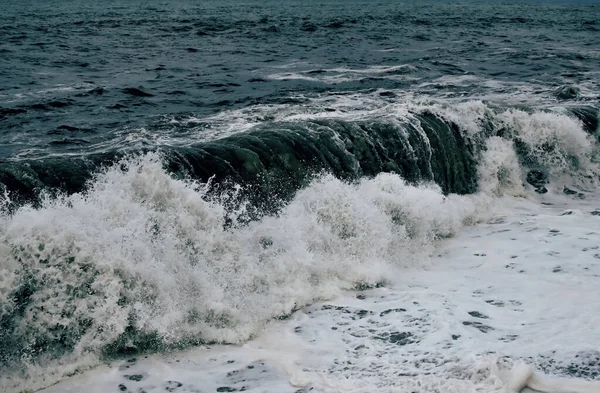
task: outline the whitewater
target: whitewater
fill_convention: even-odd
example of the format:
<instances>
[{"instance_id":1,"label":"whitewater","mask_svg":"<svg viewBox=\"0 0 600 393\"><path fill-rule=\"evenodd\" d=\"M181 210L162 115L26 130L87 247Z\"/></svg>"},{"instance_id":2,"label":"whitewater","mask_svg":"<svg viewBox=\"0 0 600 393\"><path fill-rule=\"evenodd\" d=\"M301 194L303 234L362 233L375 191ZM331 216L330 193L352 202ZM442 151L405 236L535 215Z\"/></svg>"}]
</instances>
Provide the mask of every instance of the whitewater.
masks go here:
<instances>
[{"instance_id":1,"label":"whitewater","mask_svg":"<svg viewBox=\"0 0 600 393\"><path fill-rule=\"evenodd\" d=\"M517 392L527 385L543 392L598 392L599 356L597 349L600 299L595 293L600 269L597 224L600 214L595 187L597 142L581 120L563 110L528 112L512 109L494 111L478 100L456 105L430 104L426 109L445 121L457 123L464 135L484 141L477 157L477 194L446 194L433 182L409 182L390 172L346 182L324 172L316 176L276 213L257 217L242 199L244 184L216 192L213 183L173 177L165 168L161 152L128 157L98 173L82 193L43 196L37 204L16 205L8 192L4 196L0 246L3 263L0 283L3 363L7 366L0 380L4 391L74 392L78 391L277 392ZM518 142L526 144L528 157L548 174L543 187L533 181L518 154ZM511 129L502 136L488 136L483 123ZM412 118L410 110L383 108L387 113ZM381 108L368 113L381 120ZM282 114L283 108L266 108Z\"/></svg>"},{"instance_id":2,"label":"whitewater","mask_svg":"<svg viewBox=\"0 0 600 393\"><path fill-rule=\"evenodd\" d=\"M88 391L92 392L125 391L138 392L179 391L183 392L238 391L266 392L517 392L527 384L543 392L598 392L598 385L585 380L598 376L597 330L599 301L594 292L598 280L596 216L592 215L594 203L580 203L573 209L571 200L545 207L529 200L510 200L501 210L482 223L465 229L455 238L443 241L432 257L423 261L424 265L387 274L390 283L384 287L355 291L341 291L332 300L316 303L297 311L286 320L272 323L257 337L239 346L204 345L189 351L134 357L106 364L90 372L44 390L48 393ZM535 370L538 381L528 380L530 370Z\"/></svg>"}]
</instances>

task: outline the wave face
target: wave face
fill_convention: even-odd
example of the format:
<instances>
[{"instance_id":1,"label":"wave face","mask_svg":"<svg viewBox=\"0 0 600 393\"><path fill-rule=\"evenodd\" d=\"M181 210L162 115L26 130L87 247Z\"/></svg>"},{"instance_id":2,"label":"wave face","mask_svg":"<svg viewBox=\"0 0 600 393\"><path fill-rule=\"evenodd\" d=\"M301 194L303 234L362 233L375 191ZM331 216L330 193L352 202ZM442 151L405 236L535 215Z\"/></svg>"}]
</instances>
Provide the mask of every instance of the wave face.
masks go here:
<instances>
[{"instance_id":1,"label":"wave face","mask_svg":"<svg viewBox=\"0 0 600 393\"><path fill-rule=\"evenodd\" d=\"M50 382L105 359L130 353L170 350L208 342L239 343L249 339L273 318L284 318L302 305L334 296L340 289L371 287L385 282L390 270L416 264L432 251L437 239L448 237L484 216L499 195L523 195L528 191L546 192L550 182L568 181L583 190L599 173L596 166L597 135L576 113L491 108L478 101L455 105L433 105L378 119L354 121L331 118L267 123L249 131L205 143L119 158L122 154L28 162L18 161L1 164L5 195L0 230L0 306L0 360L7 370L3 386L17 386L22 378ZM58 186L65 192L35 194L39 188ZM19 197L22 202L34 197L34 203L23 205L10 200ZM98 164L116 162L100 170Z\"/></svg>"},{"instance_id":2,"label":"wave face","mask_svg":"<svg viewBox=\"0 0 600 393\"><path fill-rule=\"evenodd\" d=\"M287 117L261 123L246 131L205 142L181 146L164 146L159 148L109 152L79 156L58 156L44 159L0 161L0 187L9 192L14 203L39 202L40 192L67 193L82 192L98 171L128 156L143 154L153 150L160 151L166 169L176 178L211 183L212 195L238 189L238 199L249 203L258 215L275 212L292 199L297 190L307 186L316 175L324 171L349 182L384 172L396 173L411 184L429 180L439 185L444 193L470 194L478 189L478 166L490 137L499 137L514 144L520 162L526 169L538 171L531 184L546 184L549 175L585 171L592 168L592 156L598 132L598 110L591 106L580 106L558 111L490 107L477 101L452 106L435 104L397 107L391 114L389 107L379 108L367 117L356 118L309 116L300 120ZM284 111L276 107L272 112Z\"/></svg>"},{"instance_id":3,"label":"wave face","mask_svg":"<svg viewBox=\"0 0 600 393\"><path fill-rule=\"evenodd\" d=\"M214 141L183 147L166 147L161 149L166 168L180 178L186 177L205 182L236 184L244 185L244 198L268 211L272 211L291 198L297 190L307 185L315 174L324 171L344 180L354 180L384 172L396 173L409 182L434 181L447 193L473 193L477 187L477 141L460 131L459 126L428 111L409 115L404 118L354 122L335 119L316 119L299 122L276 122L264 124L251 130ZM110 164L124 154L115 152L81 158L68 157L0 163L0 180L17 200L33 200L42 189L61 190L66 193L81 192L100 166Z\"/></svg>"}]
</instances>

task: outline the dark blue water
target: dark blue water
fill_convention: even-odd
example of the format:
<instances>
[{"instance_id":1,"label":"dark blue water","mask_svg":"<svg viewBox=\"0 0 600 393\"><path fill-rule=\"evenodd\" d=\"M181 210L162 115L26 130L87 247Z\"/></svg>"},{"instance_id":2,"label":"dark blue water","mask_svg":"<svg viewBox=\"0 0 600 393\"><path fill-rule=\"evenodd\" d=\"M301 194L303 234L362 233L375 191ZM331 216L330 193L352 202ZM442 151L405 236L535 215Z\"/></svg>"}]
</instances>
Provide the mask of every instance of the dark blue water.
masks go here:
<instances>
[{"instance_id":1,"label":"dark blue water","mask_svg":"<svg viewBox=\"0 0 600 393\"><path fill-rule=\"evenodd\" d=\"M599 65L600 5L571 3L425 2L368 1L320 2L274 1L211 1L199 3L152 1L75 1L27 1L4 4L0 30L0 100L1 130L0 159L111 150L129 146L152 146L166 139L173 143L203 140L203 128L169 122L193 115L199 119L215 113L255 105L277 104L333 94L388 89L408 90L435 97L447 93L463 97L518 88L528 83L536 85L538 93L565 85L582 85L591 91L589 97L596 100ZM476 76L468 86L436 84L440 77L457 77ZM503 84L495 88L483 86L484 79ZM376 67L399 67L384 71Z\"/></svg>"},{"instance_id":2,"label":"dark blue water","mask_svg":"<svg viewBox=\"0 0 600 393\"><path fill-rule=\"evenodd\" d=\"M586 107L585 120L595 132L598 95L600 5L596 3L409 2L386 1L370 2L223 1L198 3L149 1L66 2L25 2L5 5L0 30L0 185L28 199L44 188L79 191L100 165L108 165L125 152L164 148L172 159L172 169L206 181L212 174L239 181L255 175L245 174L228 157L240 148L250 148L247 141L226 140L219 146L201 144L248 130L276 132L291 126L277 123L283 110L297 114L307 113L315 117L327 117L328 113L353 112L365 107L427 100L466 101L474 98L496 106L517 105L531 109L565 102ZM320 159L309 166L331 170L332 165ZM346 95L354 101L350 108L339 108ZM290 127L305 130L314 126L296 123ZM460 186L447 189L462 192L472 189ZM261 165L272 160L260 154ZM366 173L380 172L381 164ZM195 149L172 152L183 146ZM353 171L337 168L339 174Z\"/></svg>"}]
</instances>

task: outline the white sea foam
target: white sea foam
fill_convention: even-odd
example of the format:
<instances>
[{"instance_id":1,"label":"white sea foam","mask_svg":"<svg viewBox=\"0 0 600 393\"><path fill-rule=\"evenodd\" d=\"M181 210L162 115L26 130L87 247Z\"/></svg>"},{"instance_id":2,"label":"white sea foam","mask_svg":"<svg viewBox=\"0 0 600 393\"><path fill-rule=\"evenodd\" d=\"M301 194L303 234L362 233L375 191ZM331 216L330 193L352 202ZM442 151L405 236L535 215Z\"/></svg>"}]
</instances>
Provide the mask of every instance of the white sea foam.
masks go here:
<instances>
[{"instance_id":1,"label":"white sea foam","mask_svg":"<svg viewBox=\"0 0 600 393\"><path fill-rule=\"evenodd\" d=\"M270 320L317 300L330 298L359 284L374 285L387 279L390 269L418 265L421 257L430 253L437 238L452 236L466 223L475 222L491 201L485 196L443 196L436 185L410 186L396 175L385 174L350 185L326 175L297 194L295 198L279 215L243 226L226 229L222 204L206 201L201 185L175 180L166 174L157 156L150 155L130 162L123 162L99 176L86 193L43 202L42 208L22 208L10 216L3 217L0 231L2 260L1 317L10 318L17 326L14 340L20 341L26 356L38 346L62 340L66 348L73 346L68 362L89 364L97 354L132 329L137 332L119 345L127 347L145 346L144 337L155 334L160 344L167 347L203 341L242 342L259 333ZM12 298L26 286L32 292L24 311L19 313Z\"/></svg>"},{"instance_id":2,"label":"white sea foam","mask_svg":"<svg viewBox=\"0 0 600 393\"><path fill-rule=\"evenodd\" d=\"M362 69L340 67L318 70L322 72L313 72L316 70L291 72L281 72L273 73L267 76L269 79L278 80L302 80L314 82L319 82L333 85L346 82L359 81L371 77L383 78L391 80L418 80L419 77L409 75L419 69L413 65L407 64L390 66L373 66Z\"/></svg>"},{"instance_id":3,"label":"white sea foam","mask_svg":"<svg viewBox=\"0 0 600 393\"><path fill-rule=\"evenodd\" d=\"M599 372L595 348L600 301L595 289L600 271L597 261L599 234L596 230L599 217L589 214L597 207L597 199L581 201L552 197L555 205L549 206L522 199L504 199L488 221L464 230L454 238L442 240L430 258L422 255L417 265L386 270L388 286L359 292L343 291L333 300L304 307L285 321L273 323L256 338L241 346L203 346L187 352L153 355L146 359L117 362L47 389L43 393L88 391L92 393L114 391L121 385L129 391L157 392L174 388L187 392L208 391L291 392L480 393L517 393L526 385L544 392L590 393L598 391L598 382L586 382L583 377L593 377Z\"/></svg>"}]
</instances>

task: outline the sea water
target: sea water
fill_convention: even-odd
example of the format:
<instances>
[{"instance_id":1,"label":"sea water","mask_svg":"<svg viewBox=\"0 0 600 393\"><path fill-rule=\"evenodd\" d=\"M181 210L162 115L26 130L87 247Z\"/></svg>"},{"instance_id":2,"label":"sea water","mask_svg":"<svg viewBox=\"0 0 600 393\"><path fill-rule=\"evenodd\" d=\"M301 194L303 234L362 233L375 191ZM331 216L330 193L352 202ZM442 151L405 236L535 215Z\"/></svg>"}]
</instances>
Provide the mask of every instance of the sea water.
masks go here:
<instances>
[{"instance_id":1,"label":"sea water","mask_svg":"<svg viewBox=\"0 0 600 393\"><path fill-rule=\"evenodd\" d=\"M0 38L0 390L10 392L215 392L515 392L526 386L547 392L597 392L600 377L599 280L598 107L598 4L593 2L319 2L231 1L193 3L150 1L4 3Z\"/></svg>"}]
</instances>

